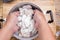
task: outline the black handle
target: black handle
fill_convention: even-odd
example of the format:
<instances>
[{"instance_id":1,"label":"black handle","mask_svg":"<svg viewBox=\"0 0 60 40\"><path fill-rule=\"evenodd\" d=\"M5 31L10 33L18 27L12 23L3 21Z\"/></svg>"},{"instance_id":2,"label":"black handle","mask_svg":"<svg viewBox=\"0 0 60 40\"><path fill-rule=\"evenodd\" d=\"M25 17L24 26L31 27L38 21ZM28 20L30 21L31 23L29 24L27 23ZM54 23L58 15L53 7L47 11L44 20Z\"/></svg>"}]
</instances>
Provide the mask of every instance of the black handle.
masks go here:
<instances>
[{"instance_id":1,"label":"black handle","mask_svg":"<svg viewBox=\"0 0 60 40\"><path fill-rule=\"evenodd\" d=\"M50 16L51 20L48 21L48 23L52 23L53 21L53 15L51 10L49 10L45 13L49 14L50 12Z\"/></svg>"},{"instance_id":2,"label":"black handle","mask_svg":"<svg viewBox=\"0 0 60 40\"><path fill-rule=\"evenodd\" d=\"M0 22L6 21L4 19L0 19Z\"/></svg>"},{"instance_id":3,"label":"black handle","mask_svg":"<svg viewBox=\"0 0 60 40\"><path fill-rule=\"evenodd\" d=\"M0 18L0 23L1 22L3 22L5 20L1 19ZM1 23L0 24L0 30L2 25L1 24Z\"/></svg>"}]
</instances>

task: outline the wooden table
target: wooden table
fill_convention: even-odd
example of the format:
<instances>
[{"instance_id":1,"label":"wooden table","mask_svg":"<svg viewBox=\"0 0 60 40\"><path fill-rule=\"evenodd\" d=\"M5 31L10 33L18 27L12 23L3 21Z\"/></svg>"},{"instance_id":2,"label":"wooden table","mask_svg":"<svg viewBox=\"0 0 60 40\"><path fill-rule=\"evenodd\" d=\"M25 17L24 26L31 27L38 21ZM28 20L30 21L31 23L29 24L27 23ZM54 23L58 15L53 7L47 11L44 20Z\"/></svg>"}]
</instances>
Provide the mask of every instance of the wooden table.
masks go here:
<instances>
[{"instance_id":1,"label":"wooden table","mask_svg":"<svg viewBox=\"0 0 60 40\"><path fill-rule=\"evenodd\" d=\"M0 0L0 16L2 16L2 1Z\"/></svg>"},{"instance_id":2,"label":"wooden table","mask_svg":"<svg viewBox=\"0 0 60 40\"><path fill-rule=\"evenodd\" d=\"M3 3L3 18L6 18L9 12L13 6L19 3L26 2L30 2L35 4L39 6L43 11L47 21L49 20L47 19L50 19L49 15L46 15L46 11L48 10L52 10L54 18L55 20L55 9L54 4L54 0L44 0L46 1L42 0L15 0L9 3ZM53 23L49 24L51 29L52 30L54 35L55 35L56 30L56 26L54 21ZM34 39L37 40L38 40L38 38ZM2 11L1 10L1 12L2 12ZM14 38L14 40L15 40L15 39Z\"/></svg>"}]
</instances>

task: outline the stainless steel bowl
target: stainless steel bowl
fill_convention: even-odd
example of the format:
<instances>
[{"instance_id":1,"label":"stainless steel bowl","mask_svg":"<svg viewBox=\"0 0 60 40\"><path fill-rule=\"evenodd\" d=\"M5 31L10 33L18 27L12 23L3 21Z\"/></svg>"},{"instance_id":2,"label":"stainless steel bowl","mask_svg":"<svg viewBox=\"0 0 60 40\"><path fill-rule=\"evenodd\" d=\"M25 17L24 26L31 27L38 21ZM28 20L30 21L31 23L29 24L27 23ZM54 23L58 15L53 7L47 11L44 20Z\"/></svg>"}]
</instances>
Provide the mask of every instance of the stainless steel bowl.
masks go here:
<instances>
[{"instance_id":1,"label":"stainless steel bowl","mask_svg":"<svg viewBox=\"0 0 60 40\"><path fill-rule=\"evenodd\" d=\"M16 11L19 11L19 8L25 5L31 5L33 10L37 9L41 12L43 11L36 5L32 3L18 3L20 4L16 4L10 11L9 14ZM14 35L14 37L18 38L16 39L25 40L31 40L37 37L38 36L38 32L30 37L29 38L21 37L17 34L19 33L17 31Z\"/></svg>"}]
</instances>

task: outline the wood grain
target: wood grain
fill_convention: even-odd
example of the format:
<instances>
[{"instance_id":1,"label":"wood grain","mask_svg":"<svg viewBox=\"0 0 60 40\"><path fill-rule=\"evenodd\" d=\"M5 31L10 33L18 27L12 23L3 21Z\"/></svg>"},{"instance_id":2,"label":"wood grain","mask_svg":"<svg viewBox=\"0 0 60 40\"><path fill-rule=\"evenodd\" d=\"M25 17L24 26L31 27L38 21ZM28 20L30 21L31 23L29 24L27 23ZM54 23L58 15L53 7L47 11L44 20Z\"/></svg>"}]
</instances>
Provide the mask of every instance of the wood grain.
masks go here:
<instances>
[{"instance_id":1,"label":"wood grain","mask_svg":"<svg viewBox=\"0 0 60 40\"><path fill-rule=\"evenodd\" d=\"M53 14L54 17L55 15L55 9L54 4L54 0L44 0L46 1L42 0L36 0L38 1L34 0L15 0L9 3L3 3L3 18L6 18L9 12L12 8L13 6L19 3L26 2L34 3L36 5L40 7L43 11L47 21L48 21L48 17L50 19L49 15L46 15L46 11L48 10L52 10ZM51 29L52 30L54 35L55 35L56 31L56 26L54 21L53 23L49 24ZM34 39L36 40L40 39L38 38ZM0 12L2 12L1 10ZM54 18L55 20L55 17ZM15 39L14 38L14 40L15 40Z\"/></svg>"}]
</instances>

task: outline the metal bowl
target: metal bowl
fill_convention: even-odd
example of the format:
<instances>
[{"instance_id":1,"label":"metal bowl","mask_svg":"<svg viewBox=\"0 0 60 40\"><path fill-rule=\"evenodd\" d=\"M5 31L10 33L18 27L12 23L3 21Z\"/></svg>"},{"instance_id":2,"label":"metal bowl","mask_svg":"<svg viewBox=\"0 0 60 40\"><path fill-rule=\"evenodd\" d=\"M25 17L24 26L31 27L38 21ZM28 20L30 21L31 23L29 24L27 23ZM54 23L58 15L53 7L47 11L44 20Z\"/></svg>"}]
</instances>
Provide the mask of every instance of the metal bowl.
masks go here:
<instances>
[{"instance_id":1,"label":"metal bowl","mask_svg":"<svg viewBox=\"0 0 60 40\"><path fill-rule=\"evenodd\" d=\"M41 12L43 11L36 5L35 4L26 2L26 4L24 1L23 3L19 3L12 8L9 13L9 14L16 11L19 11L19 8L25 5L31 5L33 10L37 9ZM37 37L38 36L38 32L32 36L28 38L22 37L19 36L17 31L14 35L14 37L18 38L16 39L27 40L31 40Z\"/></svg>"}]
</instances>

